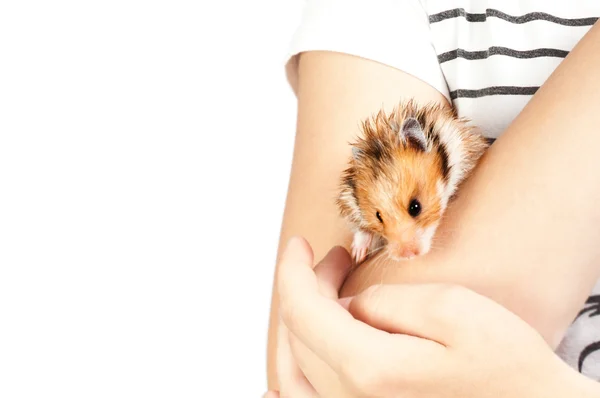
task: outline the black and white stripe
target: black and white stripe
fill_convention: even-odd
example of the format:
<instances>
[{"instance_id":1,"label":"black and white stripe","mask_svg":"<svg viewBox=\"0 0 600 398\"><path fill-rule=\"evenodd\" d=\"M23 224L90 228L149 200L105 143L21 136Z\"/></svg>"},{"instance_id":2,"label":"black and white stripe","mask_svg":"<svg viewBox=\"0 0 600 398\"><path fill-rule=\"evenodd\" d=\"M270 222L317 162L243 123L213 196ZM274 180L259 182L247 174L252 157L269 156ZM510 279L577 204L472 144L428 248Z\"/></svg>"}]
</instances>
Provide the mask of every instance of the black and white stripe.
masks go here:
<instances>
[{"instance_id":1,"label":"black and white stripe","mask_svg":"<svg viewBox=\"0 0 600 398\"><path fill-rule=\"evenodd\" d=\"M460 48L450 51L438 55L438 62L443 63L459 58L470 60L482 60L497 55L506 56L514 58L527 59L543 57L549 57L564 58L568 55L569 51L560 49L546 48L542 48L522 51L509 48L496 46L492 46L485 50L477 51L468 51Z\"/></svg>"},{"instance_id":2,"label":"black and white stripe","mask_svg":"<svg viewBox=\"0 0 600 398\"><path fill-rule=\"evenodd\" d=\"M493 86L475 90L469 89L457 89L450 92L451 99L464 98L478 98L497 95L534 95L540 87L538 86L525 87L515 86Z\"/></svg>"},{"instance_id":3,"label":"black and white stripe","mask_svg":"<svg viewBox=\"0 0 600 398\"><path fill-rule=\"evenodd\" d=\"M429 16L429 20L430 24L441 22L445 20L462 17L468 22L486 22L488 18L497 18L510 23L517 24L521 24L536 21L545 21L560 25L571 26L592 26L598 19L598 17L574 18L575 19L562 18L543 12L533 12L518 16L510 15L496 9L487 8L485 13L472 13L466 12L464 8L457 8L433 14Z\"/></svg>"},{"instance_id":4,"label":"black and white stripe","mask_svg":"<svg viewBox=\"0 0 600 398\"><path fill-rule=\"evenodd\" d=\"M557 33L557 29L568 29L591 26L600 19L595 16L586 16L582 18L566 18L546 12L530 12L519 15L512 15L494 8L488 8L483 12L470 12L462 8L453 8L429 14L429 22L433 32L439 32L438 52L437 57L448 82L450 98L454 101L461 99L473 101L484 97L505 96L533 96L537 91L542 81L527 80L526 75L515 74L515 79L507 81L506 76L491 75L490 71L502 70L502 65L524 73L541 65L545 66L544 70L553 69L570 53L570 48L559 42L551 40L553 34L564 36L564 30ZM446 24L439 23L460 18L459 24L476 24L477 28L461 28L473 34L469 36L463 32L460 37L449 33L458 31L456 23ZM525 45L532 45L532 48L515 48L523 44L516 38L525 31L529 33ZM538 25L523 25L534 21L540 21L550 25L543 28ZM487 26L487 22L491 19L499 20L505 23L491 25ZM461 64L448 69L447 65L460 61ZM539 40L530 36L529 31L540 36ZM481 33L481 39L474 39L475 32ZM555 44L557 46L533 46L538 44ZM475 62L476 64L466 65L461 62ZM523 66L517 66L514 62L522 62ZM461 36L467 38L461 42ZM481 48L472 48L474 44ZM489 78L480 78L489 74ZM508 62L511 58L516 61ZM534 59L541 60L534 63ZM548 59L553 61L542 61Z\"/></svg>"},{"instance_id":5,"label":"black and white stripe","mask_svg":"<svg viewBox=\"0 0 600 398\"><path fill-rule=\"evenodd\" d=\"M583 308L576 317L557 350L558 355L575 369L593 379L600 381L600 291L600 282L597 282L591 294L588 298Z\"/></svg>"}]
</instances>

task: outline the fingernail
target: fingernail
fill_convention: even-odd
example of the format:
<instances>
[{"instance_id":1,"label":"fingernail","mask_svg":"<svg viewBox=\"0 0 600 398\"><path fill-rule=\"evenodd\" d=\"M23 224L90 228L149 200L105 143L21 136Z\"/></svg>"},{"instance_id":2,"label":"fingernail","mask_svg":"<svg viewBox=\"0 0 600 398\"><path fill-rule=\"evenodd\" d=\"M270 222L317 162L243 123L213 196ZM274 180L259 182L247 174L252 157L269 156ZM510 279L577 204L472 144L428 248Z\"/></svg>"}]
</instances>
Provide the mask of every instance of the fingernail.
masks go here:
<instances>
[{"instance_id":1,"label":"fingernail","mask_svg":"<svg viewBox=\"0 0 600 398\"><path fill-rule=\"evenodd\" d=\"M306 262L310 262L312 266L312 252L309 244L303 237L299 236L292 236L288 241L287 245L284 252L283 257L285 259L289 259L290 261L303 263Z\"/></svg>"},{"instance_id":2,"label":"fingernail","mask_svg":"<svg viewBox=\"0 0 600 398\"><path fill-rule=\"evenodd\" d=\"M304 252L305 241L302 237L298 236L292 236L288 241L286 246L285 253L288 254L297 254L301 252Z\"/></svg>"},{"instance_id":3,"label":"fingernail","mask_svg":"<svg viewBox=\"0 0 600 398\"><path fill-rule=\"evenodd\" d=\"M289 238L286 247L286 251L298 246L301 240L301 238L297 236L293 236Z\"/></svg>"},{"instance_id":4,"label":"fingernail","mask_svg":"<svg viewBox=\"0 0 600 398\"><path fill-rule=\"evenodd\" d=\"M338 299L338 302L341 306L347 310L349 310L349 306L354 296L349 296L351 297L346 297Z\"/></svg>"}]
</instances>

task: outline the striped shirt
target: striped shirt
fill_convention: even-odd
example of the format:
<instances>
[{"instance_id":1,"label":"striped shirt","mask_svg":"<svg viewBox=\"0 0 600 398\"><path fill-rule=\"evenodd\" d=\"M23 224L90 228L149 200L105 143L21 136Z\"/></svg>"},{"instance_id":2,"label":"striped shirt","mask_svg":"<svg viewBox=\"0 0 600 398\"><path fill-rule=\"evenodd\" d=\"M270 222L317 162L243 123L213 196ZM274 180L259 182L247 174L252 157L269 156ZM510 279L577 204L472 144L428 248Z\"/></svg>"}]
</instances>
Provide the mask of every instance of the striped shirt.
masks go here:
<instances>
[{"instance_id":1,"label":"striped shirt","mask_svg":"<svg viewBox=\"0 0 600 398\"><path fill-rule=\"evenodd\" d=\"M379 62L403 71L427 83L451 101L460 116L468 118L483 129L488 138L498 138L559 64L598 19L600 15L600 0L582 0L356 0L307 0L300 23L292 39L286 68L290 85L296 91L297 54L304 51L319 50L346 53ZM600 282L571 327L557 351L564 360L583 374L600 381Z\"/></svg>"}]
</instances>

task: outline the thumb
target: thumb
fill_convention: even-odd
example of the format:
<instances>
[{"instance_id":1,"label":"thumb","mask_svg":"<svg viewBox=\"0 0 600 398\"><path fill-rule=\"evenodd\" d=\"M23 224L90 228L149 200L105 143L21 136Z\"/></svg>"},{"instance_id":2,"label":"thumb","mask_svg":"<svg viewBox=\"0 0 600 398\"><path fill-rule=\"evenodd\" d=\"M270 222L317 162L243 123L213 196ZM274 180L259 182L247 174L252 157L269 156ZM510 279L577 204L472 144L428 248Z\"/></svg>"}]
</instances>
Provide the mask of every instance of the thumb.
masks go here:
<instances>
[{"instance_id":1,"label":"thumb","mask_svg":"<svg viewBox=\"0 0 600 398\"><path fill-rule=\"evenodd\" d=\"M314 255L312 249L306 239L298 236L294 236L289 239L281 258L281 266L288 266L291 264L299 264L302 266L307 266L312 269L314 262ZM277 278L278 290L282 291L281 284L286 282L283 276L284 273L277 272Z\"/></svg>"},{"instance_id":2,"label":"thumb","mask_svg":"<svg viewBox=\"0 0 600 398\"><path fill-rule=\"evenodd\" d=\"M274 391L268 391L261 397L264 398L280 398L280 394L278 392Z\"/></svg>"}]
</instances>

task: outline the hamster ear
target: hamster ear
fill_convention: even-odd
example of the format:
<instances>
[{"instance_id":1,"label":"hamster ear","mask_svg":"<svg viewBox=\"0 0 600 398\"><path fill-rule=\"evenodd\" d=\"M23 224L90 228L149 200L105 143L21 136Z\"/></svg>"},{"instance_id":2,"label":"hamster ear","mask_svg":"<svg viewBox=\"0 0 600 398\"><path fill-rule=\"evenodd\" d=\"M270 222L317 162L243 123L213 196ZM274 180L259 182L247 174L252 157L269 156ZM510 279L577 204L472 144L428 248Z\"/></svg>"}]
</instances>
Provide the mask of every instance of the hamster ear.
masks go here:
<instances>
[{"instance_id":1,"label":"hamster ear","mask_svg":"<svg viewBox=\"0 0 600 398\"><path fill-rule=\"evenodd\" d=\"M413 117L408 117L410 118L405 119L401 127L400 132L400 136L404 139L412 142L416 144L422 151L427 151L427 141L423 130L420 124L417 119Z\"/></svg>"}]
</instances>

